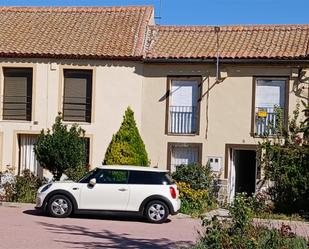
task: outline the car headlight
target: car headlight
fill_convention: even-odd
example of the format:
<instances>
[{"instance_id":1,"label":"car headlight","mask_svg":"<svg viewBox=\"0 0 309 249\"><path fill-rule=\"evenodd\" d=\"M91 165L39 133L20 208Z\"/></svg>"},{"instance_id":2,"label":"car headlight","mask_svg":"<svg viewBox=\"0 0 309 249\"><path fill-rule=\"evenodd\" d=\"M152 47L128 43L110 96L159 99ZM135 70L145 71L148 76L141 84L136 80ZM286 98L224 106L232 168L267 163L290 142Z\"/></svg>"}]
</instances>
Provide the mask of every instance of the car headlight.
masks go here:
<instances>
[{"instance_id":1,"label":"car headlight","mask_svg":"<svg viewBox=\"0 0 309 249\"><path fill-rule=\"evenodd\" d=\"M40 192L42 193L43 192L47 191L52 185L52 183L48 183L50 184L45 185L41 190Z\"/></svg>"}]
</instances>

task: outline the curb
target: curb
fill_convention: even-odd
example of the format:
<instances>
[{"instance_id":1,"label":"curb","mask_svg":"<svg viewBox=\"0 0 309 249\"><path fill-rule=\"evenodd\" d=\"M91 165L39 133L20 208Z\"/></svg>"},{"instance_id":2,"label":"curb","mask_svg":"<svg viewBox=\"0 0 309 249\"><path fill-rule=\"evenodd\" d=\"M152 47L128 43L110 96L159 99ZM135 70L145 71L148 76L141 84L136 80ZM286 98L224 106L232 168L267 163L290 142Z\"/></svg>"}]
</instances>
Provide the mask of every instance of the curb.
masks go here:
<instances>
[{"instance_id":1,"label":"curb","mask_svg":"<svg viewBox=\"0 0 309 249\"><path fill-rule=\"evenodd\" d=\"M12 202L8 202L0 201L0 206L7 207L12 207L19 208L29 206L33 206L36 204L32 203L24 203Z\"/></svg>"},{"instance_id":2,"label":"curb","mask_svg":"<svg viewBox=\"0 0 309 249\"><path fill-rule=\"evenodd\" d=\"M176 217L174 218L181 219L186 219L188 218L195 219L193 218L189 215L181 213L179 213L173 217Z\"/></svg>"}]
</instances>

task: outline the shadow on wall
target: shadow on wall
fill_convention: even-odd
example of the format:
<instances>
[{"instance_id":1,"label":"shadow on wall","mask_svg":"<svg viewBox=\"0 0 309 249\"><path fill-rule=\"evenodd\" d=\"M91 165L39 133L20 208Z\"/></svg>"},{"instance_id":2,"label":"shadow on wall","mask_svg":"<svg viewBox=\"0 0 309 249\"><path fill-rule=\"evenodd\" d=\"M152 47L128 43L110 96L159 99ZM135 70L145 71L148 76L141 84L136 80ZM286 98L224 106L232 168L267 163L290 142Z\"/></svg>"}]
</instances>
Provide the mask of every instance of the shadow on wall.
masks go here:
<instances>
[{"instance_id":1,"label":"shadow on wall","mask_svg":"<svg viewBox=\"0 0 309 249\"><path fill-rule=\"evenodd\" d=\"M292 92L294 92L295 95L301 99L307 101L308 103L309 99L309 77L307 77L304 71L300 71L299 76L298 78L292 78L293 83L293 87Z\"/></svg>"},{"instance_id":2,"label":"shadow on wall","mask_svg":"<svg viewBox=\"0 0 309 249\"><path fill-rule=\"evenodd\" d=\"M157 239L133 238L133 236L129 234L125 233L115 233L107 230L103 230L99 232L91 231L87 227L71 225L59 225L42 222L38 222L38 224L44 227L50 232L57 234L66 235L74 237L74 240L55 240L56 242L65 244L69 248L89 248L93 249L98 248L140 248L145 249L178 248L182 246L188 246L192 245L190 242L182 241L176 244L173 242L165 238Z\"/></svg>"},{"instance_id":3,"label":"shadow on wall","mask_svg":"<svg viewBox=\"0 0 309 249\"><path fill-rule=\"evenodd\" d=\"M1 61L3 63L20 63L43 64L50 64L54 63L58 66L72 66L83 67L87 66L94 67L111 67L128 68L132 68L132 72L138 75L142 76L143 74L142 63L139 61L125 61L117 60L113 61L111 60L88 59L82 59L74 58L70 59L52 58L2 58Z\"/></svg>"}]
</instances>

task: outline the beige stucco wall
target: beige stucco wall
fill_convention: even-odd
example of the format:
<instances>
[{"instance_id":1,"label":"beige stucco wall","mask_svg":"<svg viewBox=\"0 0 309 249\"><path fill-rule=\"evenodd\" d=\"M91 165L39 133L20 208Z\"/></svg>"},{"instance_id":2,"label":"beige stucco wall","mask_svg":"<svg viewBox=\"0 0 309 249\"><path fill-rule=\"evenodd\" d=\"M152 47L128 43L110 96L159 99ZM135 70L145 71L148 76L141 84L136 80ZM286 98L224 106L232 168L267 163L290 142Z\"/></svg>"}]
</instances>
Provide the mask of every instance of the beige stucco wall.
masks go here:
<instances>
[{"instance_id":1,"label":"beige stucco wall","mask_svg":"<svg viewBox=\"0 0 309 249\"><path fill-rule=\"evenodd\" d=\"M250 135L251 128L252 96L252 88L253 76L286 76L290 77L294 67L268 65L254 66L238 65L233 66L225 65L222 69L227 72L228 77L221 83L215 84L215 65L162 65L149 64L144 66L144 85L143 89L142 130L143 137L147 147L151 161L151 165L165 168L167 164L167 142L188 143L203 143L202 162L205 165L209 156L217 156L222 158L222 166L224 169L225 148L225 144L257 144L258 140ZM199 135L193 136L177 136L165 135L165 124L167 77L171 75L173 76L190 75L201 75L203 78L203 83L200 118L200 131ZM290 80L289 107L289 115L294 109L297 99L293 91L293 80Z\"/></svg>"},{"instance_id":2,"label":"beige stucco wall","mask_svg":"<svg viewBox=\"0 0 309 249\"><path fill-rule=\"evenodd\" d=\"M31 133L36 134L42 129L51 128L58 111L62 111L63 75L62 70L66 68L86 69L93 69L93 91L92 122L81 124L82 128L86 130L86 135L91 138L91 153L90 158L92 167L96 165L101 165L107 147L113 134L117 131L120 126L125 109L130 105L134 111L136 120L138 127L141 127L142 85L142 64L131 62L108 62L104 61L50 60L44 59L40 60L28 59L19 60L9 59L2 59L0 62L0 74L1 104L3 99L3 78L2 67L33 67L33 113L31 122L23 121L3 121L0 113L0 165L3 171L8 165L17 168L18 164L18 149L17 134L22 133ZM2 103L0 109L2 111ZM37 120L37 124L33 123Z\"/></svg>"},{"instance_id":3,"label":"beige stucco wall","mask_svg":"<svg viewBox=\"0 0 309 249\"><path fill-rule=\"evenodd\" d=\"M267 65L252 66L244 65L225 65L222 69L227 72L227 78L221 83L215 85L215 65L205 64L201 65L193 64L189 65L163 64L144 64L137 62L117 62L76 60L20 59L1 59L0 64L0 86L1 104L3 99L3 67L33 67L33 120L29 122L5 121L1 120L2 103L0 107L0 167L4 170L7 165L18 167L18 150L17 133L37 133L42 129L51 128L56 115L62 108L63 80L63 69L69 68L86 69L93 69L93 95L92 120L90 124L83 123L81 125L91 139L91 151L90 158L92 167L101 164L104 154L113 134L118 130L126 107L130 105L135 113L135 118L146 146L152 166L166 168L167 162L167 142L184 143L203 143L202 161L205 165L209 156L217 156L222 158L221 164L224 168L225 150L225 144L256 144L258 140L250 136L252 99L252 76L290 76L296 67ZM167 76L174 76L191 75L203 77L202 95L200 117L200 133L196 136L171 136L165 135L165 124ZM295 106L297 98L293 92L293 79L290 83L289 113L291 114ZM303 94L308 96L308 92Z\"/></svg>"}]
</instances>

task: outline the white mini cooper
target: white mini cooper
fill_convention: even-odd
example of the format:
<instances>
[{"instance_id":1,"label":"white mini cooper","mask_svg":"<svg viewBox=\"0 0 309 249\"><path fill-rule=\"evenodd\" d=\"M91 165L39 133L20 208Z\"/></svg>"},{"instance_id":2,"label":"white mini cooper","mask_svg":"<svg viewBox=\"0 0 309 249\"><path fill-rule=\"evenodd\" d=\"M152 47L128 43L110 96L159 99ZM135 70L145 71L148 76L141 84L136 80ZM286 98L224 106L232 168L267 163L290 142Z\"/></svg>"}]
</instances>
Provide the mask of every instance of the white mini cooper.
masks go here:
<instances>
[{"instance_id":1,"label":"white mini cooper","mask_svg":"<svg viewBox=\"0 0 309 249\"><path fill-rule=\"evenodd\" d=\"M39 188L37 196L36 208L46 211L52 216L57 217L66 217L74 212L91 210L100 211L98 210L115 211L138 212L147 218L147 220L153 223L163 223L167 218L169 214L174 215L180 210L180 201L177 186L173 183L166 170L136 166L114 166L101 166L91 171L78 182L55 182L46 184Z\"/></svg>"}]
</instances>

